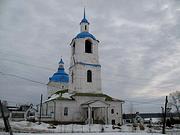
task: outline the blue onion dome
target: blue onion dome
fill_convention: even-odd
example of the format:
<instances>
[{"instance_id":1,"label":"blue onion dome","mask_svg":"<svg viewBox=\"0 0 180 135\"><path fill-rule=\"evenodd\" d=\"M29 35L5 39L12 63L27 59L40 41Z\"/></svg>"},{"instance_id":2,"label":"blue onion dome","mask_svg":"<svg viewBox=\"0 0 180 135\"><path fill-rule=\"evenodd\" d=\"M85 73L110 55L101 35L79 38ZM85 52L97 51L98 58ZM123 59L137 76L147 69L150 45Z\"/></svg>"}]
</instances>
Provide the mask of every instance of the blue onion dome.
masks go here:
<instances>
[{"instance_id":1,"label":"blue onion dome","mask_svg":"<svg viewBox=\"0 0 180 135\"><path fill-rule=\"evenodd\" d=\"M89 37L95 40L97 39L90 33L88 32L82 32L78 34L75 38L84 38Z\"/></svg>"},{"instance_id":2,"label":"blue onion dome","mask_svg":"<svg viewBox=\"0 0 180 135\"><path fill-rule=\"evenodd\" d=\"M69 81L69 76L65 71L64 67L64 63L62 59L61 59L59 63L59 67L57 72L53 74L53 76L49 78L49 81L54 82L61 82L68 83Z\"/></svg>"}]
</instances>

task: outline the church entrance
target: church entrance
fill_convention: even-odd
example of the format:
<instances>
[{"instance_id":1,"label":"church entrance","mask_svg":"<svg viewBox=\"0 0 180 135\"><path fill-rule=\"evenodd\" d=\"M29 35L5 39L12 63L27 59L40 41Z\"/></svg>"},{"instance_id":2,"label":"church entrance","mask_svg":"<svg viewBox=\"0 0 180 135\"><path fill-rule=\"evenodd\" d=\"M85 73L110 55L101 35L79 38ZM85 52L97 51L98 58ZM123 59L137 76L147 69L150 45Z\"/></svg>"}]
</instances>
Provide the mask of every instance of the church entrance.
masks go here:
<instances>
[{"instance_id":1,"label":"church entrance","mask_svg":"<svg viewBox=\"0 0 180 135\"><path fill-rule=\"evenodd\" d=\"M84 118L86 122L86 123L91 124L108 124L108 110L109 104L102 102L104 101L95 100L94 101L90 101L87 103L82 104L81 107L82 107L84 111L86 111Z\"/></svg>"}]
</instances>

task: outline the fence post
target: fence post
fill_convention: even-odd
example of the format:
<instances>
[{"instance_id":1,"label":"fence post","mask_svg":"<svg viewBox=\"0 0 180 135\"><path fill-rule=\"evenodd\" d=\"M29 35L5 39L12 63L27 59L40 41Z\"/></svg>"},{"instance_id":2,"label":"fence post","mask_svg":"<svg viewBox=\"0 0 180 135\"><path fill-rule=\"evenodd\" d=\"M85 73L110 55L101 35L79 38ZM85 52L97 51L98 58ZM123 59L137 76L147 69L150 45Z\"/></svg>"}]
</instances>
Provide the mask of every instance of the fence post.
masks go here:
<instances>
[{"instance_id":1,"label":"fence post","mask_svg":"<svg viewBox=\"0 0 180 135\"><path fill-rule=\"evenodd\" d=\"M0 108L3 119L5 127L5 131L10 133L10 135L13 135L10 124L9 123L8 117L6 116L5 118L4 110L1 100L0 101Z\"/></svg>"}]
</instances>

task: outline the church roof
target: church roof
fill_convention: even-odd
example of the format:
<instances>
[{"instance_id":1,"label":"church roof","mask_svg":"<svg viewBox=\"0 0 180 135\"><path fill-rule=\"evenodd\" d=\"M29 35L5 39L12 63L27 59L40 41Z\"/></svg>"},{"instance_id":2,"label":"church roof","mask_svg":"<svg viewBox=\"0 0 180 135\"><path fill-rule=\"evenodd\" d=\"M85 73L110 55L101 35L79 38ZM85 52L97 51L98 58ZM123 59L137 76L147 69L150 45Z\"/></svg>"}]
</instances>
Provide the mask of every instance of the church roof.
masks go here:
<instances>
[{"instance_id":1,"label":"church roof","mask_svg":"<svg viewBox=\"0 0 180 135\"><path fill-rule=\"evenodd\" d=\"M83 96L87 97L85 96L90 97L105 97L105 101L112 101L125 102L122 100L120 100L113 98L112 97L102 93L76 93L72 96Z\"/></svg>"},{"instance_id":2,"label":"church roof","mask_svg":"<svg viewBox=\"0 0 180 135\"><path fill-rule=\"evenodd\" d=\"M53 74L53 76L49 78L49 81L54 82L61 82L68 83L69 81L69 76L65 71L64 66L61 66L59 67L57 72ZM60 65L64 65L64 63L62 59L61 59L59 63Z\"/></svg>"},{"instance_id":3,"label":"church roof","mask_svg":"<svg viewBox=\"0 0 180 135\"><path fill-rule=\"evenodd\" d=\"M97 102L101 102L107 105L109 105L109 104L100 100L90 100L80 105L87 105Z\"/></svg>"},{"instance_id":4,"label":"church roof","mask_svg":"<svg viewBox=\"0 0 180 135\"><path fill-rule=\"evenodd\" d=\"M74 100L72 97L72 93L71 95L68 91L68 89L64 89L64 90L57 91L57 92L50 96L52 97L48 98L45 102L56 100L66 100L70 101Z\"/></svg>"},{"instance_id":5,"label":"church roof","mask_svg":"<svg viewBox=\"0 0 180 135\"><path fill-rule=\"evenodd\" d=\"M83 18L80 23L80 24L83 23L88 23L89 24L88 20L85 18Z\"/></svg>"},{"instance_id":6,"label":"church roof","mask_svg":"<svg viewBox=\"0 0 180 135\"><path fill-rule=\"evenodd\" d=\"M53 74L53 76L49 78L49 81L56 82L61 82L68 83L69 81L69 77L67 73L65 72L64 68L58 68L58 71L57 72Z\"/></svg>"},{"instance_id":7,"label":"church roof","mask_svg":"<svg viewBox=\"0 0 180 135\"><path fill-rule=\"evenodd\" d=\"M78 34L75 38L84 38L89 37L95 40L97 39L90 33L88 32L82 32Z\"/></svg>"}]
</instances>

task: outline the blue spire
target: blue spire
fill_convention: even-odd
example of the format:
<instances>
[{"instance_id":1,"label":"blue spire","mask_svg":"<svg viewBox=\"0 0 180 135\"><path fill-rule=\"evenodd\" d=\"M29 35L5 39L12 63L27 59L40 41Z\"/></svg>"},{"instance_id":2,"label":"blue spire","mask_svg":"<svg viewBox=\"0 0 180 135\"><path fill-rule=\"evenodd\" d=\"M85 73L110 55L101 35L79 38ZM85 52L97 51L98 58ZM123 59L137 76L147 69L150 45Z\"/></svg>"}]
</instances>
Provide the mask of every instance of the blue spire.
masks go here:
<instances>
[{"instance_id":1,"label":"blue spire","mask_svg":"<svg viewBox=\"0 0 180 135\"><path fill-rule=\"evenodd\" d=\"M86 19L85 8L84 9L84 16L80 23L80 24L83 23L88 23L89 24L88 20Z\"/></svg>"},{"instance_id":2,"label":"blue spire","mask_svg":"<svg viewBox=\"0 0 180 135\"><path fill-rule=\"evenodd\" d=\"M85 7L84 10L84 18L86 18L85 13Z\"/></svg>"}]
</instances>

